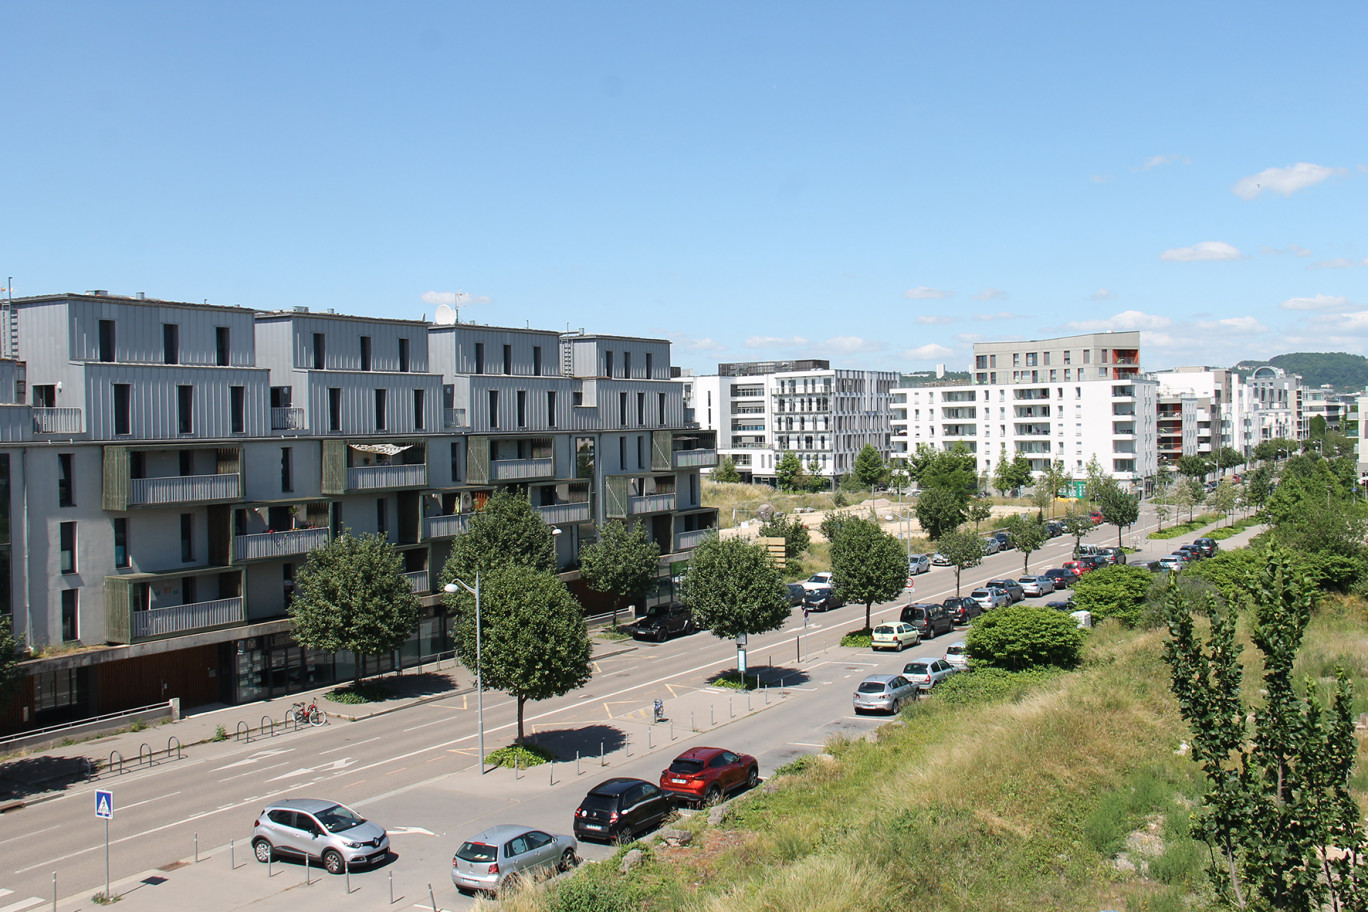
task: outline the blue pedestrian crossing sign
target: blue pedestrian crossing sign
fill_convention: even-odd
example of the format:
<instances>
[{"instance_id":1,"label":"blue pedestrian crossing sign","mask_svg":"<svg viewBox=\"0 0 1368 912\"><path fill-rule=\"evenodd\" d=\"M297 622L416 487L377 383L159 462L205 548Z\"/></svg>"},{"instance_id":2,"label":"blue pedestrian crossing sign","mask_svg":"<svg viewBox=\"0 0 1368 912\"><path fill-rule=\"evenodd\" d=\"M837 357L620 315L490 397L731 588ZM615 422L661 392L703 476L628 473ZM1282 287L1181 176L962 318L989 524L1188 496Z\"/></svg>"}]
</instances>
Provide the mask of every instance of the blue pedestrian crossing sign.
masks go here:
<instances>
[{"instance_id":1,"label":"blue pedestrian crossing sign","mask_svg":"<svg viewBox=\"0 0 1368 912\"><path fill-rule=\"evenodd\" d=\"M112 819L113 815L113 798L112 791L106 790L97 790L95 793L96 797L95 814L97 818L107 819Z\"/></svg>"}]
</instances>

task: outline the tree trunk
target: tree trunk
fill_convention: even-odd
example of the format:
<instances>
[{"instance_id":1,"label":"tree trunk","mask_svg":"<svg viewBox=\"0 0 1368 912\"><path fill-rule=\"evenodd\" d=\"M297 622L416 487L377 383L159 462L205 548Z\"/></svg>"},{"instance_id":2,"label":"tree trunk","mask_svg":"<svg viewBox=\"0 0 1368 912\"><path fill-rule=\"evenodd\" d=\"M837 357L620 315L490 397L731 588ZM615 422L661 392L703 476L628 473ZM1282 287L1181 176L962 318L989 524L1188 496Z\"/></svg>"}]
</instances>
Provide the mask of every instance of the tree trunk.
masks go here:
<instances>
[{"instance_id":1,"label":"tree trunk","mask_svg":"<svg viewBox=\"0 0 1368 912\"><path fill-rule=\"evenodd\" d=\"M526 698L520 695L517 698L517 743L521 745L524 741L524 711Z\"/></svg>"},{"instance_id":2,"label":"tree trunk","mask_svg":"<svg viewBox=\"0 0 1368 912\"><path fill-rule=\"evenodd\" d=\"M866 604L865 630L871 630L871 612L872 602Z\"/></svg>"}]
</instances>

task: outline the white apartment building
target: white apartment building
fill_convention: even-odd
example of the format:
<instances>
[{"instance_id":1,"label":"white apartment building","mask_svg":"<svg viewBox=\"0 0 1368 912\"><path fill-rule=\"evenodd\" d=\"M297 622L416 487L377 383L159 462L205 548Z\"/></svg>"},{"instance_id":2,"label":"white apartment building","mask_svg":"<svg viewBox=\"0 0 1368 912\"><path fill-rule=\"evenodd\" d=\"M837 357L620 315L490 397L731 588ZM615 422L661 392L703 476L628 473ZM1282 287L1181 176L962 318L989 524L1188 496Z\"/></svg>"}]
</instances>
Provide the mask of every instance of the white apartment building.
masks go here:
<instances>
[{"instance_id":1,"label":"white apartment building","mask_svg":"<svg viewBox=\"0 0 1368 912\"><path fill-rule=\"evenodd\" d=\"M834 483L852 471L856 457L866 445L872 445L886 461L891 451L891 398L898 376L897 372L832 369L826 360L720 363L717 374L693 377L691 408L700 427L716 431L718 458L731 457L744 480L774 483L776 464L790 451L800 458L806 470L815 465L816 473Z\"/></svg>"},{"instance_id":2,"label":"white apartment building","mask_svg":"<svg viewBox=\"0 0 1368 912\"><path fill-rule=\"evenodd\" d=\"M1156 404L1158 383L1141 375L1138 332L1090 334L1033 341L975 343L972 382L902 388L894 391L894 455L913 453L922 445L948 450L960 445L977 456L979 473L992 473L999 459L1026 455L1036 473L1059 461L1075 479L1085 478L1088 464L1094 460L1116 479L1139 486L1157 472Z\"/></svg>"},{"instance_id":3,"label":"white apartment building","mask_svg":"<svg viewBox=\"0 0 1368 912\"><path fill-rule=\"evenodd\" d=\"M1253 370L1247 381L1251 390L1252 400L1258 411L1258 440L1281 439L1305 440L1309 432L1309 420L1304 410L1304 390L1300 375L1286 373L1283 369L1268 365L1263 365Z\"/></svg>"},{"instance_id":4,"label":"white apartment building","mask_svg":"<svg viewBox=\"0 0 1368 912\"><path fill-rule=\"evenodd\" d=\"M1228 369L1193 366L1152 373L1151 377L1159 382L1158 446L1160 462L1171 464L1184 455L1211 455L1226 446L1246 455L1259 438L1260 421L1254 391L1237 373Z\"/></svg>"}]
</instances>

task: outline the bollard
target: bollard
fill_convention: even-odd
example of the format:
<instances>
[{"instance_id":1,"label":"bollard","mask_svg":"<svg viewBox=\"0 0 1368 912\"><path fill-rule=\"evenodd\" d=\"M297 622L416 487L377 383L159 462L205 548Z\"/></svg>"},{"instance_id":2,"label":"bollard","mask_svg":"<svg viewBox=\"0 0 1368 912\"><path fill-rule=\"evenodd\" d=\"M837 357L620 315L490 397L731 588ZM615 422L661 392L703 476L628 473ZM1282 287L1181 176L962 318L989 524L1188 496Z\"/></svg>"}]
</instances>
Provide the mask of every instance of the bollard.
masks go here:
<instances>
[{"instance_id":1,"label":"bollard","mask_svg":"<svg viewBox=\"0 0 1368 912\"><path fill-rule=\"evenodd\" d=\"M577 748L575 761L576 763L576 772L577 776L582 775L582 771L580 765L580 753Z\"/></svg>"},{"instance_id":2,"label":"bollard","mask_svg":"<svg viewBox=\"0 0 1368 912\"><path fill-rule=\"evenodd\" d=\"M690 730L696 732L697 730L695 726L694 719L694 714L691 710L690 717Z\"/></svg>"},{"instance_id":3,"label":"bollard","mask_svg":"<svg viewBox=\"0 0 1368 912\"><path fill-rule=\"evenodd\" d=\"M549 785L553 787L555 783L554 776L554 760L548 764L549 768Z\"/></svg>"},{"instance_id":4,"label":"bollard","mask_svg":"<svg viewBox=\"0 0 1368 912\"><path fill-rule=\"evenodd\" d=\"M198 834L196 831L194 834L194 859L195 863L199 863L198 848Z\"/></svg>"},{"instance_id":5,"label":"bollard","mask_svg":"<svg viewBox=\"0 0 1368 912\"><path fill-rule=\"evenodd\" d=\"M763 698L764 696L765 705L769 705L768 689L763 682L761 686Z\"/></svg>"},{"instance_id":6,"label":"bollard","mask_svg":"<svg viewBox=\"0 0 1368 912\"><path fill-rule=\"evenodd\" d=\"M653 750L653 743L652 734L653 730L648 728L648 751Z\"/></svg>"},{"instance_id":7,"label":"bollard","mask_svg":"<svg viewBox=\"0 0 1368 912\"><path fill-rule=\"evenodd\" d=\"M733 699L729 696L728 700L729 718L734 718L734 714Z\"/></svg>"},{"instance_id":8,"label":"bollard","mask_svg":"<svg viewBox=\"0 0 1368 912\"><path fill-rule=\"evenodd\" d=\"M56 912L57 908L57 875L54 871L52 876L53 886L53 912Z\"/></svg>"},{"instance_id":9,"label":"bollard","mask_svg":"<svg viewBox=\"0 0 1368 912\"><path fill-rule=\"evenodd\" d=\"M748 690L746 694L747 698L747 711L748 713L752 711L751 692Z\"/></svg>"},{"instance_id":10,"label":"bollard","mask_svg":"<svg viewBox=\"0 0 1368 912\"><path fill-rule=\"evenodd\" d=\"M350 861L344 859L345 883L346 892L349 896L352 891L350 885Z\"/></svg>"},{"instance_id":11,"label":"bollard","mask_svg":"<svg viewBox=\"0 0 1368 912\"><path fill-rule=\"evenodd\" d=\"M274 853L268 854L268 878L273 877L273 863Z\"/></svg>"},{"instance_id":12,"label":"bollard","mask_svg":"<svg viewBox=\"0 0 1368 912\"><path fill-rule=\"evenodd\" d=\"M604 741L601 740L600 749L600 763L601 767L606 765L605 756L604 745Z\"/></svg>"},{"instance_id":13,"label":"bollard","mask_svg":"<svg viewBox=\"0 0 1368 912\"><path fill-rule=\"evenodd\" d=\"M795 643L797 660L800 664L802 660L801 645L801 635L795 635Z\"/></svg>"},{"instance_id":14,"label":"bollard","mask_svg":"<svg viewBox=\"0 0 1368 912\"><path fill-rule=\"evenodd\" d=\"M712 704L710 704L710 726L715 726L715 717L714 708Z\"/></svg>"},{"instance_id":15,"label":"bollard","mask_svg":"<svg viewBox=\"0 0 1368 912\"><path fill-rule=\"evenodd\" d=\"M428 882L428 886L430 897L431 907L433 910L433 912L440 912L435 902L435 897L433 893L432 885Z\"/></svg>"},{"instance_id":16,"label":"bollard","mask_svg":"<svg viewBox=\"0 0 1368 912\"><path fill-rule=\"evenodd\" d=\"M521 770L520 755L515 755L515 781L521 778L520 774Z\"/></svg>"},{"instance_id":17,"label":"bollard","mask_svg":"<svg viewBox=\"0 0 1368 912\"><path fill-rule=\"evenodd\" d=\"M230 839L230 870L236 870L235 859L235 849L234 840Z\"/></svg>"},{"instance_id":18,"label":"bollard","mask_svg":"<svg viewBox=\"0 0 1368 912\"><path fill-rule=\"evenodd\" d=\"M311 885L311 873L310 860L309 856L305 854L306 881L306 885Z\"/></svg>"},{"instance_id":19,"label":"bollard","mask_svg":"<svg viewBox=\"0 0 1368 912\"><path fill-rule=\"evenodd\" d=\"M391 870L388 874L390 905L394 905L393 882L393 874Z\"/></svg>"}]
</instances>

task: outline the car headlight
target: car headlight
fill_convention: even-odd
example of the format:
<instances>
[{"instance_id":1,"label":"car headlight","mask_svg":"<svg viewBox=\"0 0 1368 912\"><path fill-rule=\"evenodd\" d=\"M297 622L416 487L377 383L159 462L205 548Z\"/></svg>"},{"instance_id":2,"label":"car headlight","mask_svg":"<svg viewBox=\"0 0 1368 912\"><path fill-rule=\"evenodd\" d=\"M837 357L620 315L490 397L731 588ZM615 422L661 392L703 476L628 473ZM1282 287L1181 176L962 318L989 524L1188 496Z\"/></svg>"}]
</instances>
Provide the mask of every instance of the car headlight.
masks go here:
<instances>
[{"instance_id":1,"label":"car headlight","mask_svg":"<svg viewBox=\"0 0 1368 912\"><path fill-rule=\"evenodd\" d=\"M357 849L362 847L362 843L357 842L353 841L347 841L345 844L347 848Z\"/></svg>"}]
</instances>

